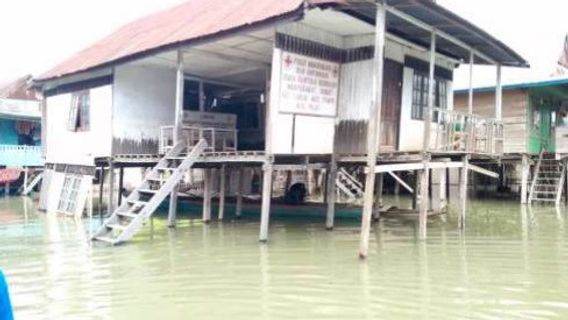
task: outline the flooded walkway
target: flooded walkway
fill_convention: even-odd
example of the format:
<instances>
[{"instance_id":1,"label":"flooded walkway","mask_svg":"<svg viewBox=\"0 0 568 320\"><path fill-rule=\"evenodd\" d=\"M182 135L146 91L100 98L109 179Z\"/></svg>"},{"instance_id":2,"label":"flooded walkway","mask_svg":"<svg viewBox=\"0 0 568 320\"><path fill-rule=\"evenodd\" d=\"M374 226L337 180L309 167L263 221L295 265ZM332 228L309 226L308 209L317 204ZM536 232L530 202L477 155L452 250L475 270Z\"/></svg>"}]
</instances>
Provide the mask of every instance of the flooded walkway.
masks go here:
<instances>
[{"instance_id":1,"label":"flooded walkway","mask_svg":"<svg viewBox=\"0 0 568 320\"><path fill-rule=\"evenodd\" d=\"M361 262L356 255L359 238L359 221L341 219L333 232L325 232L323 219L311 220L275 218L271 223L271 239L268 245L258 244L258 221L248 219L203 225L197 216L180 215L178 229L168 230L165 217L158 217L131 242L121 247L90 246L88 239L88 223L36 213L34 204L29 198L0 199L0 266L7 274L17 319L344 319L453 319L460 318L483 319L564 319L568 317L568 230L566 210L542 209L524 210L515 202L471 202L465 236L460 236L455 217L450 216L446 223L434 222L429 226L429 240L424 243L415 242L415 222L383 221L373 228L369 259Z\"/></svg>"}]
</instances>

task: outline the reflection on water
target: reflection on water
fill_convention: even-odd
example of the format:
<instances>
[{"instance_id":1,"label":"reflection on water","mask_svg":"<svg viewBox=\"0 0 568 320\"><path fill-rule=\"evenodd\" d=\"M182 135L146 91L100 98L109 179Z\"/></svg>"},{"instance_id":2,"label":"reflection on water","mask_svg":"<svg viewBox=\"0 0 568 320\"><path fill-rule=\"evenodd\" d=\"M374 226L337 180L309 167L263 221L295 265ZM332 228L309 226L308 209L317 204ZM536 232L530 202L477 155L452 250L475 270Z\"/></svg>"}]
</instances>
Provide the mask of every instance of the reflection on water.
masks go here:
<instances>
[{"instance_id":1,"label":"reflection on water","mask_svg":"<svg viewBox=\"0 0 568 320\"><path fill-rule=\"evenodd\" d=\"M568 253L566 231L566 209L557 210L543 207L525 208L513 202L473 202L468 213L467 228L464 235L456 230L457 218L451 214L445 223L439 220L429 223L429 239L425 242L416 242L414 221L383 220L373 226L369 259L363 262L356 258L359 222L352 220L339 221L334 232L323 231L324 220L274 219L271 228L271 241L267 246L257 243L258 221L243 220L206 225L181 213L178 229L167 229L165 218L156 217L132 243L114 248L90 244L88 240L89 222L36 213L34 202L24 198L0 199L0 265L7 274L18 319L203 319L269 319L292 318L315 319L397 319L420 318L445 319L467 318L478 319L544 319L568 317Z\"/></svg>"}]
</instances>

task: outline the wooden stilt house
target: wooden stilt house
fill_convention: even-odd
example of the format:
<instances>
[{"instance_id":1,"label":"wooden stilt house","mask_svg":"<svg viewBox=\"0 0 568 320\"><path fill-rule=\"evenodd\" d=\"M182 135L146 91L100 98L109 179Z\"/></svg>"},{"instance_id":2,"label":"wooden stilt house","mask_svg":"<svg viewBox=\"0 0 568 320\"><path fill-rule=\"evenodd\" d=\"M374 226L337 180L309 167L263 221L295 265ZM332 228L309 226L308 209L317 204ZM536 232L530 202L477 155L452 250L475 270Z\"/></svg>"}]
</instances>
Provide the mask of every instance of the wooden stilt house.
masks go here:
<instances>
[{"instance_id":1,"label":"wooden stilt house","mask_svg":"<svg viewBox=\"0 0 568 320\"><path fill-rule=\"evenodd\" d=\"M47 118L47 157L52 177L44 189L54 200L44 205L54 210L83 209L67 190L70 186L82 184L74 179L82 174L94 174L97 167L114 172L117 168L146 165L152 167L139 186L112 213L94 238L114 244L130 239L166 197L170 194L170 224L174 226L178 191L187 171L199 169L202 175L203 221L210 221L212 185L219 184L220 212L222 218L227 185L236 185L237 214L247 171L262 169L259 240L267 241L274 171L317 170L326 172L327 229L333 228L337 188L358 184L363 205L360 255L366 256L371 217L378 207L374 202L375 177L411 170L420 176L417 194L427 195L430 170L460 169L466 178L468 170L478 168L468 163L470 157L499 155L501 128L500 118L492 119L453 112L453 71L461 63L523 67L528 63L500 41L453 13L430 1L406 0L370 1L310 0L248 1L194 0L129 24L38 78L36 84L44 93ZM420 238L426 237L426 221L430 206L429 197L421 196L420 209ZM484 145L472 145L471 138L462 140L464 131L474 136L491 135ZM361 168L366 181L359 181L345 173L352 168ZM465 194L462 206L462 225L465 218ZM494 110L501 112L498 98ZM218 179L212 172L216 169L221 173Z\"/></svg>"}]
</instances>

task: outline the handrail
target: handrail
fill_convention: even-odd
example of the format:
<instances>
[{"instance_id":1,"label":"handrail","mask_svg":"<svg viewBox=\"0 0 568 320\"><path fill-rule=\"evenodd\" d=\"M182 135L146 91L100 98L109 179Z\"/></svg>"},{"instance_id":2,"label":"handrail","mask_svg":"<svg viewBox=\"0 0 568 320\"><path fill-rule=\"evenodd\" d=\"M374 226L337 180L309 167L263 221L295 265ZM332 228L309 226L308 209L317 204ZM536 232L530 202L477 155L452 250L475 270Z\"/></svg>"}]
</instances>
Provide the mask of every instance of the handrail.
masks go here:
<instances>
[{"instance_id":1,"label":"handrail","mask_svg":"<svg viewBox=\"0 0 568 320\"><path fill-rule=\"evenodd\" d=\"M182 135L181 139L184 139L189 147L194 146L199 140L204 139L206 140L208 145L204 152L227 151L236 151L238 143L238 130L234 129L200 126L181 126ZM160 127L159 151L161 155L165 153L173 146L173 137L175 126L170 125Z\"/></svg>"},{"instance_id":2,"label":"handrail","mask_svg":"<svg viewBox=\"0 0 568 320\"><path fill-rule=\"evenodd\" d=\"M501 154L502 150L501 143L503 134L502 125L502 121L489 117L484 117L476 114L472 114L435 107L431 109L435 125L431 127L436 130L434 145L430 141L430 146L428 151L457 151L471 153L496 154Z\"/></svg>"},{"instance_id":3,"label":"handrail","mask_svg":"<svg viewBox=\"0 0 568 320\"><path fill-rule=\"evenodd\" d=\"M540 170L541 165L543 158L545 150L546 149L542 148L539 157L538 161L534 170L533 173L532 181L529 194L529 201L528 199L529 204L532 204L534 192Z\"/></svg>"}]
</instances>

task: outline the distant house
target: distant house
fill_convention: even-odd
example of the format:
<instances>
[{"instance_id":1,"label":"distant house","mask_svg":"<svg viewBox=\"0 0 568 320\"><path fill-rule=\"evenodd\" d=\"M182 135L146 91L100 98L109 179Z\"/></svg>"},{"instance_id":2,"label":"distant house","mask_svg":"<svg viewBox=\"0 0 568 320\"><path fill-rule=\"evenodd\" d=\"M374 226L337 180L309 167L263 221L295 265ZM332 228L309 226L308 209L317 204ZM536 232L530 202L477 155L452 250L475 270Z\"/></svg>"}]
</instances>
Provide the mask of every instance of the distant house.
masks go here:
<instances>
[{"instance_id":1,"label":"distant house","mask_svg":"<svg viewBox=\"0 0 568 320\"><path fill-rule=\"evenodd\" d=\"M568 78L512 84L503 86L503 125L504 155L522 154L537 155L543 150L550 153L558 153L559 156L568 154L568 123L564 123L568 110ZM490 87L474 88L474 110L476 114L489 117L494 116L495 87ZM468 95L468 90L458 90L455 94L455 109L461 111L467 111Z\"/></svg>"},{"instance_id":2,"label":"distant house","mask_svg":"<svg viewBox=\"0 0 568 320\"><path fill-rule=\"evenodd\" d=\"M25 172L28 168L43 167L43 162L41 148L41 115L40 102L35 93L27 89L31 80L31 76L25 76L1 88L0 89L0 184L5 186L0 192L4 194L8 190L19 186L23 181ZM17 182L19 178L22 182Z\"/></svg>"},{"instance_id":3,"label":"distant house","mask_svg":"<svg viewBox=\"0 0 568 320\"><path fill-rule=\"evenodd\" d=\"M509 172L514 180L521 179L521 202L528 202L540 199L544 201L559 202L563 187L564 176L561 177L562 167L559 163L564 163L568 155L568 77L547 80L512 84L503 86L503 105L502 109L503 129L503 157L510 163L519 164L518 168ZM493 106L495 99L495 87L482 87L473 89L474 112L479 115L489 117L494 116ZM468 90L457 90L454 95L455 109L463 112L467 111L468 97ZM529 175L531 162L535 164L533 170L533 187L529 188Z\"/></svg>"}]
</instances>

